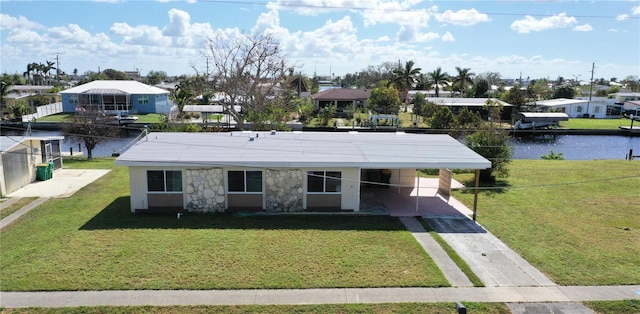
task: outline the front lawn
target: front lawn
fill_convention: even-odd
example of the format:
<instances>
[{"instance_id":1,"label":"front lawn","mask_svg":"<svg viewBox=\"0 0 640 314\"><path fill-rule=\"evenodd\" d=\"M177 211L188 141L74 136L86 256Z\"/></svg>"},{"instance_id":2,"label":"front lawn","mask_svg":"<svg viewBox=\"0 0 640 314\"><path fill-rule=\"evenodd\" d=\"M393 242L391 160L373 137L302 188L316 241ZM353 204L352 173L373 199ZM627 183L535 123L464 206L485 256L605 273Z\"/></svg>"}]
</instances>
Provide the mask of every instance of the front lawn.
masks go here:
<instances>
[{"instance_id":1,"label":"front lawn","mask_svg":"<svg viewBox=\"0 0 640 314\"><path fill-rule=\"evenodd\" d=\"M569 121L564 121L560 122L560 127L563 129L575 129L608 130L618 130L620 126L630 126L630 120L625 118L607 119L592 119L574 118L570 118Z\"/></svg>"},{"instance_id":2,"label":"front lawn","mask_svg":"<svg viewBox=\"0 0 640 314\"><path fill-rule=\"evenodd\" d=\"M640 227L638 193L640 182L640 161L609 160L581 161L515 160L510 167L510 176L491 188L481 191L478 203L478 221L555 282L561 285L640 285ZM473 200L473 191L463 192L458 191L453 195L472 208ZM457 180L470 181L471 175L457 175Z\"/></svg>"},{"instance_id":3,"label":"front lawn","mask_svg":"<svg viewBox=\"0 0 640 314\"><path fill-rule=\"evenodd\" d=\"M260 216L238 217L231 215L186 215L180 220L174 215L134 215L129 212L128 168L113 166L112 159L82 162L79 158L64 162L66 166L87 168L112 167L112 171L70 198L52 199L27 214L14 224L2 230L0 260L2 290L88 290L135 289L206 289L359 287L448 286L447 281L432 261L398 219L382 216Z\"/></svg>"}]
</instances>

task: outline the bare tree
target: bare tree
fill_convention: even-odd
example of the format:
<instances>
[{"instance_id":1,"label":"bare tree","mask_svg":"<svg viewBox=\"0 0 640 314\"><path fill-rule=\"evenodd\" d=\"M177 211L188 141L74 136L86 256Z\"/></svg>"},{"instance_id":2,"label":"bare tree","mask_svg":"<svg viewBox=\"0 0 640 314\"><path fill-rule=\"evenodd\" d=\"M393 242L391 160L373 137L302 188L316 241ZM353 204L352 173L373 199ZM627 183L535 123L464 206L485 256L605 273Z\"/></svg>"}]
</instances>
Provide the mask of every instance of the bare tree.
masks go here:
<instances>
[{"instance_id":1,"label":"bare tree","mask_svg":"<svg viewBox=\"0 0 640 314\"><path fill-rule=\"evenodd\" d=\"M225 99L223 103L229 113L235 120L239 129L244 129L245 121L248 116L259 116L252 113L261 112L274 103L277 97L275 97L286 73L291 66L287 65L285 58L280 49L280 44L270 35L258 35L242 34L238 36L228 38L221 35L208 41L204 53L205 57L212 61L214 69L214 75L217 81L216 90L224 94Z\"/></svg>"},{"instance_id":2,"label":"bare tree","mask_svg":"<svg viewBox=\"0 0 640 314\"><path fill-rule=\"evenodd\" d=\"M85 146L87 151L87 159L92 159L92 152L98 143L105 141L113 137L119 136L122 130L116 126L107 124L108 120L101 111L95 110L83 111L78 112L73 116L71 121L63 123L61 131L68 136L68 138L78 142L82 142Z\"/></svg>"}]
</instances>

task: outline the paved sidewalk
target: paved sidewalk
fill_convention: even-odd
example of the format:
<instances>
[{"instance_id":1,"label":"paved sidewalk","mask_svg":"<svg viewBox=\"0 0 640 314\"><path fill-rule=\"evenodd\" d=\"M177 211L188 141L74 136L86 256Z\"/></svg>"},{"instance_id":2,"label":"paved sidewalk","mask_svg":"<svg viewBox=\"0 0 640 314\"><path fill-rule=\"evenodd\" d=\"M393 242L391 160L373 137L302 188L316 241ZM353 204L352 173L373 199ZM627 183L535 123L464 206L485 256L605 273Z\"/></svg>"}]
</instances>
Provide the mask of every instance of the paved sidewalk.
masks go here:
<instances>
[{"instance_id":1,"label":"paved sidewalk","mask_svg":"<svg viewBox=\"0 0 640 314\"><path fill-rule=\"evenodd\" d=\"M416 240L424 249L434 261L449 283L454 287L473 287L473 283L469 279L460 269L444 250L424 228L416 218L412 217L401 217L400 220L412 234Z\"/></svg>"},{"instance_id":2,"label":"paved sidewalk","mask_svg":"<svg viewBox=\"0 0 640 314\"><path fill-rule=\"evenodd\" d=\"M147 305L165 306L172 305L236 305L259 304L322 304L410 302L578 302L596 300L617 300L640 299L640 286L570 287L495 287L473 288L363 288L341 289L241 290L146 290L112 291L26 292L0 292L0 306L9 308L20 307L66 307L89 306L124 306Z\"/></svg>"}]
</instances>

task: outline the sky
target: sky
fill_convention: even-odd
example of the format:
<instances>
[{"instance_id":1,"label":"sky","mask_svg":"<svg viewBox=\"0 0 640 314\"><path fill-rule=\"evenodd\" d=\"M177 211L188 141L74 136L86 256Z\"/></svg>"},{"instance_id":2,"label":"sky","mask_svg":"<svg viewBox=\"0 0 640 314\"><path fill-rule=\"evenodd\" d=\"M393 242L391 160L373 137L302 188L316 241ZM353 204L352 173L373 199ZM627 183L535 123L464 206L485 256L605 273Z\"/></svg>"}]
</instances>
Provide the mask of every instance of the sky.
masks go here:
<instances>
[{"instance_id":1,"label":"sky","mask_svg":"<svg viewBox=\"0 0 640 314\"><path fill-rule=\"evenodd\" d=\"M454 76L456 67L469 68L472 73L497 72L504 78L557 79L560 75L566 79L590 80L593 68L595 78L622 80L629 75L640 76L640 1L506 1L338 0L257 0L231 1L205 0L173 1L169 0L31 1L0 1L0 73L22 74L29 63L57 62L61 70L72 74L76 68L79 74L111 68L122 71L139 70L143 76L150 71L164 71L170 75L206 73L208 60L204 56L207 40L220 35L231 36L243 33L271 33L279 42L288 62L305 75L340 76L387 62L405 62L411 60L425 73L433 71L438 67Z\"/></svg>"}]
</instances>

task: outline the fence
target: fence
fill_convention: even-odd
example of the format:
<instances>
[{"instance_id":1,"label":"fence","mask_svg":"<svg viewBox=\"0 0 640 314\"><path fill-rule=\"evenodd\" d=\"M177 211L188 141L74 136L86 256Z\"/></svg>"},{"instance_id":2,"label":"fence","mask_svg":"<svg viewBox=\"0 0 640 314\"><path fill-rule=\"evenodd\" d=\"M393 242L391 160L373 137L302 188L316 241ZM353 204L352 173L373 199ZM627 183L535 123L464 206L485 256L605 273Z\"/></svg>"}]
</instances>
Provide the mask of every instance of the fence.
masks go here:
<instances>
[{"instance_id":1,"label":"fence","mask_svg":"<svg viewBox=\"0 0 640 314\"><path fill-rule=\"evenodd\" d=\"M50 104L37 107L37 112L33 114L25 115L22 116L22 122L29 122L42 117L59 113L63 112L62 111L62 105L61 101L56 103L52 103Z\"/></svg>"}]
</instances>

